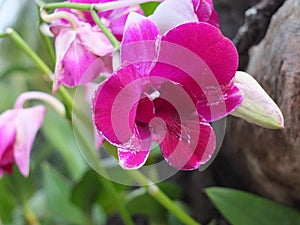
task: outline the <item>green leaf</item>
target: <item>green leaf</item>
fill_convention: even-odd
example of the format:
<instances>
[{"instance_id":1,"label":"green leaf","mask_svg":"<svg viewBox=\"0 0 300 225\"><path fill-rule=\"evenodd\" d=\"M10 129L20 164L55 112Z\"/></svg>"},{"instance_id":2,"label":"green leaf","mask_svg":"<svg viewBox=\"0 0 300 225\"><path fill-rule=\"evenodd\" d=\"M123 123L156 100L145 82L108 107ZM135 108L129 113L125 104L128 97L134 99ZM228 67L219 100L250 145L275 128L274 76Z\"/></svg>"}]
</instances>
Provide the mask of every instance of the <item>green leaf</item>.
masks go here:
<instances>
[{"instance_id":1,"label":"green leaf","mask_svg":"<svg viewBox=\"0 0 300 225\"><path fill-rule=\"evenodd\" d=\"M66 223L75 224L84 224L84 217L82 212L76 206L72 204L70 200L71 196L70 197L71 191L71 186L63 176L61 175L53 168L48 164L44 164L43 166L44 188L47 198L49 210L52 214L54 219L60 220ZM60 221L55 221L58 222Z\"/></svg>"},{"instance_id":2,"label":"green leaf","mask_svg":"<svg viewBox=\"0 0 300 225\"><path fill-rule=\"evenodd\" d=\"M70 124L67 120L56 113L52 110L49 109L43 125L42 129L43 133L49 142L60 154L63 158L67 166L68 170L72 176L72 178L77 179L81 177L87 167L85 162L82 157L77 147L75 138Z\"/></svg>"},{"instance_id":3,"label":"green leaf","mask_svg":"<svg viewBox=\"0 0 300 225\"><path fill-rule=\"evenodd\" d=\"M131 192L127 197L128 202L127 202L126 206L129 211L132 215L142 215L146 216L154 222L157 223L165 224L166 222L166 209L155 200L146 192L144 188L140 188Z\"/></svg>"},{"instance_id":4,"label":"green leaf","mask_svg":"<svg viewBox=\"0 0 300 225\"><path fill-rule=\"evenodd\" d=\"M212 187L214 188L207 188L205 192L216 207L229 222L233 225L291 225L300 224L300 214L294 210L287 207L250 193L244 192L237 190L226 188Z\"/></svg>"},{"instance_id":5,"label":"green leaf","mask_svg":"<svg viewBox=\"0 0 300 225\"><path fill-rule=\"evenodd\" d=\"M92 209L93 204L96 202L99 194L99 192L103 191L101 187L101 183L99 179L99 175L94 171L92 170L88 170L84 175L80 181L74 186L72 196L72 202L73 202L78 206L87 212L90 213Z\"/></svg>"},{"instance_id":6,"label":"green leaf","mask_svg":"<svg viewBox=\"0 0 300 225\"><path fill-rule=\"evenodd\" d=\"M111 186L104 183L111 183L113 187L118 193L119 197L120 197L119 201L124 201L125 199L127 189L131 187L127 186L112 182L103 177L98 175L99 179L101 183L101 186L99 194L97 201L102 207L106 214L111 214L116 212L117 210L118 204L116 204L116 200L115 199L110 193L111 193L111 189L109 189L109 186Z\"/></svg>"},{"instance_id":7,"label":"green leaf","mask_svg":"<svg viewBox=\"0 0 300 225\"><path fill-rule=\"evenodd\" d=\"M101 176L93 170L87 171L76 185L74 185L72 192L72 202L81 208L87 213L92 214L95 206L100 205L102 210L107 214L114 213L117 209L117 205L114 198L110 194L111 191L105 183L112 182ZM113 189L114 187L121 197L121 200L125 199L126 191L131 187L115 183L112 183Z\"/></svg>"},{"instance_id":8,"label":"green leaf","mask_svg":"<svg viewBox=\"0 0 300 225\"><path fill-rule=\"evenodd\" d=\"M104 149L112 156L117 159L118 159L118 156L117 147L113 145L107 141L104 141L102 146L103 146Z\"/></svg>"},{"instance_id":9,"label":"green leaf","mask_svg":"<svg viewBox=\"0 0 300 225\"><path fill-rule=\"evenodd\" d=\"M181 188L176 184L171 182L165 181L167 182L162 182L158 184L157 184L161 190L165 193L172 199L179 199L181 196L182 192Z\"/></svg>"},{"instance_id":10,"label":"green leaf","mask_svg":"<svg viewBox=\"0 0 300 225\"><path fill-rule=\"evenodd\" d=\"M141 4L142 9L145 15L145 16L149 16L149 15L153 14L154 11L160 3L158 2L149 2Z\"/></svg>"},{"instance_id":11,"label":"green leaf","mask_svg":"<svg viewBox=\"0 0 300 225\"><path fill-rule=\"evenodd\" d=\"M15 201L12 194L10 192L6 186L3 180L0 180L0 197L1 201L0 208L0 217L2 221L6 224L10 223L12 218L12 213L15 206Z\"/></svg>"}]
</instances>

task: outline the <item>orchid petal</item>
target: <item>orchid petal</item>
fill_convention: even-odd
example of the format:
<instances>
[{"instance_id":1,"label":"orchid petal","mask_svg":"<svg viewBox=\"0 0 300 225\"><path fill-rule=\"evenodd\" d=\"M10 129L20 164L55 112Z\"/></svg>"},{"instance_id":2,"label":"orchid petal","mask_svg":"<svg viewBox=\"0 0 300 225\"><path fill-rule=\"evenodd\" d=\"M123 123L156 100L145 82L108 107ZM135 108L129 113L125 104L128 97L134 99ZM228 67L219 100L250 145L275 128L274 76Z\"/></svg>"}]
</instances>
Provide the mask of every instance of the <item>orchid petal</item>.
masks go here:
<instances>
[{"instance_id":1,"label":"orchid petal","mask_svg":"<svg viewBox=\"0 0 300 225\"><path fill-rule=\"evenodd\" d=\"M266 128L273 129L280 129L284 128L284 119L281 111L277 105L259 84L252 76L244 72L238 71L235 77L235 83L241 90L244 94L244 99L242 103L231 115L242 118L249 122Z\"/></svg>"},{"instance_id":2,"label":"orchid petal","mask_svg":"<svg viewBox=\"0 0 300 225\"><path fill-rule=\"evenodd\" d=\"M10 174L14 173L13 172L14 158L14 154L13 145L9 146L8 146L7 150L4 153L1 158L0 164L0 168L4 171Z\"/></svg>"},{"instance_id":3,"label":"orchid petal","mask_svg":"<svg viewBox=\"0 0 300 225\"><path fill-rule=\"evenodd\" d=\"M105 81L100 85L93 100L93 109L94 121L99 132L109 141L114 144L120 145L129 141L133 134L135 125L135 118L137 107L142 91L142 84L140 79L142 76L137 70L133 64L120 69L114 73Z\"/></svg>"},{"instance_id":4,"label":"orchid petal","mask_svg":"<svg viewBox=\"0 0 300 225\"><path fill-rule=\"evenodd\" d=\"M152 101L147 97L144 98L140 100L138 105L136 115L136 119L135 117L136 122L148 124L155 115L155 111L153 101Z\"/></svg>"},{"instance_id":5,"label":"orchid petal","mask_svg":"<svg viewBox=\"0 0 300 225\"><path fill-rule=\"evenodd\" d=\"M58 63L62 61L62 60L69 48L72 43L76 38L76 34L75 30L71 29L68 27L61 28L61 26L59 26L60 28L59 32L57 31L54 33L58 33L58 34L55 40L56 58L56 68L58 65ZM58 26L54 25L50 27L50 29L53 33L52 29L54 29Z\"/></svg>"},{"instance_id":6,"label":"orchid petal","mask_svg":"<svg viewBox=\"0 0 300 225\"><path fill-rule=\"evenodd\" d=\"M33 143L37 132L42 125L43 121L46 111L45 107L41 106L35 106L35 107L23 109L17 112L18 114L16 118L17 133L16 140L14 147L14 156L16 163L18 166L20 171L24 176L28 176L29 172L30 154Z\"/></svg>"},{"instance_id":7,"label":"orchid petal","mask_svg":"<svg viewBox=\"0 0 300 225\"><path fill-rule=\"evenodd\" d=\"M93 30L90 26L89 24L83 23L82 22L82 27L78 29L78 37L81 41L81 43L85 48L86 49L92 53L98 56L102 56L111 55L113 51L113 47L112 45L105 35L101 32L97 30Z\"/></svg>"},{"instance_id":8,"label":"orchid petal","mask_svg":"<svg viewBox=\"0 0 300 225\"><path fill-rule=\"evenodd\" d=\"M204 61L208 66L211 70L218 81L220 85L225 85L229 83L233 78L238 67L238 54L236 49L232 41L227 38L223 35L219 29L206 23L189 23L178 26L166 33L162 39L164 41L171 42L177 44L186 48L198 55L200 59ZM188 63L187 61L184 63Z\"/></svg>"},{"instance_id":9,"label":"orchid petal","mask_svg":"<svg viewBox=\"0 0 300 225\"><path fill-rule=\"evenodd\" d=\"M151 133L149 129L147 124L141 124L136 126L134 129L134 134L131 139L131 140L126 143L123 144L123 146L118 148L118 153L119 163L123 169L135 169L139 168L144 165L150 152L151 144Z\"/></svg>"},{"instance_id":10,"label":"orchid petal","mask_svg":"<svg viewBox=\"0 0 300 225\"><path fill-rule=\"evenodd\" d=\"M6 110L0 117L0 161L0 165L1 163L2 155L6 152L10 145L12 145L14 142L16 134L16 125L14 120L16 115L15 111L11 110Z\"/></svg>"},{"instance_id":11,"label":"orchid petal","mask_svg":"<svg viewBox=\"0 0 300 225\"><path fill-rule=\"evenodd\" d=\"M107 17L107 18L110 22L110 29L111 29L113 34L117 37L118 40L122 40L124 29L128 16L130 12L135 12L142 15L143 13L143 12L139 6L130 6L132 7L127 7L113 10Z\"/></svg>"},{"instance_id":12,"label":"orchid petal","mask_svg":"<svg viewBox=\"0 0 300 225\"><path fill-rule=\"evenodd\" d=\"M161 33L163 33L176 26L182 24L190 22L197 22L198 20L193 7L192 0L165 0L158 6L154 12L149 18L156 24L159 29Z\"/></svg>"},{"instance_id":13,"label":"orchid petal","mask_svg":"<svg viewBox=\"0 0 300 225\"><path fill-rule=\"evenodd\" d=\"M181 170L193 170L198 168L210 159L215 149L216 143L214 131L211 126L200 118L196 116L183 120L177 113L174 107L164 100L159 98L154 101L155 103L156 115L164 120L166 125L166 129L165 135L160 144L162 153L166 161L172 166Z\"/></svg>"},{"instance_id":14,"label":"orchid petal","mask_svg":"<svg viewBox=\"0 0 300 225\"><path fill-rule=\"evenodd\" d=\"M0 117L0 168L1 174L0 172L0 177L2 176L3 172L4 171L8 173L12 173L13 171L14 158L13 153L14 149L13 148L15 142L16 136L16 126L15 122L16 112L12 110L6 110Z\"/></svg>"},{"instance_id":15,"label":"orchid petal","mask_svg":"<svg viewBox=\"0 0 300 225\"><path fill-rule=\"evenodd\" d=\"M121 44L121 60L122 64L128 64L140 62L144 62L148 61L151 63L148 65L143 64L142 70L147 71L149 68L149 66L156 56L156 40L159 34L157 27L147 18L143 16L136 13L130 13L126 22L125 27L123 40Z\"/></svg>"},{"instance_id":16,"label":"orchid petal","mask_svg":"<svg viewBox=\"0 0 300 225\"><path fill-rule=\"evenodd\" d=\"M217 13L214 9L213 3L212 0L193 0L193 3L196 15L197 15L199 22L206 22L216 27L219 27L219 18Z\"/></svg>"},{"instance_id":17,"label":"orchid petal","mask_svg":"<svg viewBox=\"0 0 300 225\"><path fill-rule=\"evenodd\" d=\"M141 15L137 13L131 12L129 15L125 25L124 33L124 37L122 43L122 45L133 42L143 41L150 40L154 40L158 37L159 32L157 28L153 22L148 18Z\"/></svg>"},{"instance_id":18,"label":"orchid petal","mask_svg":"<svg viewBox=\"0 0 300 225\"><path fill-rule=\"evenodd\" d=\"M150 152L149 150L145 150L137 151L128 150L120 148L118 148L118 154L119 162L120 166L124 169L137 169L144 165L147 159Z\"/></svg>"},{"instance_id":19,"label":"orchid petal","mask_svg":"<svg viewBox=\"0 0 300 225\"><path fill-rule=\"evenodd\" d=\"M102 68L105 68L105 66L100 58L97 57L89 52L81 45L77 39L70 45L63 59L60 63L56 69L55 74L56 74L54 82L54 92L58 89L61 84L63 84L69 87L74 87L78 85L83 83L90 82L98 76Z\"/></svg>"}]
</instances>

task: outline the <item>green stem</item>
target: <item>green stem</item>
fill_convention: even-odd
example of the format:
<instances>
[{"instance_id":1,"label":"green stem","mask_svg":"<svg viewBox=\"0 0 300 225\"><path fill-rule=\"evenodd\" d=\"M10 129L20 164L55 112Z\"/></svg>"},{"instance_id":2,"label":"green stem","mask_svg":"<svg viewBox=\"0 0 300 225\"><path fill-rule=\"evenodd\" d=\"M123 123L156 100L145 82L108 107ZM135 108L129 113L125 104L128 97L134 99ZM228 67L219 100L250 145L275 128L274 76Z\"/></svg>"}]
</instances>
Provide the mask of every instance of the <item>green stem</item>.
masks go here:
<instances>
[{"instance_id":1,"label":"green stem","mask_svg":"<svg viewBox=\"0 0 300 225\"><path fill-rule=\"evenodd\" d=\"M51 70L41 59L29 46L22 38L17 32L10 28L9 27L6 31L10 36L15 43L29 56L44 73L50 76L50 75L54 73Z\"/></svg>"},{"instance_id":2,"label":"green stem","mask_svg":"<svg viewBox=\"0 0 300 225\"><path fill-rule=\"evenodd\" d=\"M63 2L60 2L56 3L51 3L43 5L42 8L48 10L52 10L60 8L67 8L80 10L89 11L92 6L92 4L76 3Z\"/></svg>"},{"instance_id":3,"label":"green stem","mask_svg":"<svg viewBox=\"0 0 300 225\"><path fill-rule=\"evenodd\" d=\"M141 4L147 2L160 2L163 0L125 0L127 1L117 2L111 2L95 4L72 3L68 2L55 3L43 4L38 4L40 5L42 9L51 10L57 9L60 8L66 8L75 9L79 10L90 11L91 8L95 8L96 12L101 12L120 8L124 7L128 7L128 6Z\"/></svg>"},{"instance_id":4,"label":"green stem","mask_svg":"<svg viewBox=\"0 0 300 225\"><path fill-rule=\"evenodd\" d=\"M49 52L50 57L51 61L51 65L53 65L54 67L56 59L55 52L53 45L53 44L48 36L44 35L40 30L40 33L45 44L48 52Z\"/></svg>"},{"instance_id":5,"label":"green stem","mask_svg":"<svg viewBox=\"0 0 300 225\"><path fill-rule=\"evenodd\" d=\"M136 181L145 188L148 193L157 201L175 216L182 222L185 224L192 225L201 225L201 224L197 222L191 217L183 211L162 191L160 189L157 185L153 184L150 180L137 170L128 170L128 174Z\"/></svg>"},{"instance_id":6,"label":"green stem","mask_svg":"<svg viewBox=\"0 0 300 225\"><path fill-rule=\"evenodd\" d=\"M31 58L40 69L43 73L47 74L50 77L53 73L52 71L46 63L36 54L22 38L17 32L10 28L9 28L5 31L19 47ZM58 92L62 98L63 101L66 108L68 118L71 119L71 114L73 106L73 102L72 98L68 92L64 87L61 87L58 91Z\"/></svg>"},{"instance_id":7,"label":"green stem","mask_svg":"<svg viewBox=\"0 0 300 225\"><path fill-rule=\"evenodd\" d=\"M40 35L41 35L44 42L49 53L51 60L51 64L54 66L56 59L55 55L55 51L52 43L49 36L44 34L42 30L41 31L41 27L39 30ZM39 11L40 6L39 5L35 6L37 7L38 15L39 15L38 19L38 23L40 27L42 26L44 22L42 19L40 14Z\"/></svg>"},{"instance_id":8,"label":"green stem","mask_svg":"<svg viewBox=\"0 0 300 225\"><path fill-rule=\"evenodd\" d=\"M106 36L109 40L113 46L115 50L118 50L120 48L120 44L119 42L115 37L107 28L102 22L99 17L97 13L97 12L93 6L91 9L91 14L95 22Z\"/></svg>"},{"instance_id":9,"label":"green stem","mask_svg":"<svg viewBox=\"0 0 300 225\"><path fill-rule=\"evenodd\" d=\"M24 214L27 224L30 225L38 225L40 224L36 216L33 211L30 207L26 202L25 200L23 203L23 206Z\"/></svg>"},{"instance_id":10,"label":"green stem","mask_svg":"<svg viewBox=\"0 0 300 225\"><path fill-rule=\"evenodd\" d=\"M0 33L0 38L3 38L8 36L10 35L6 32L7 33Z\"/></svg>"}]
</instances>

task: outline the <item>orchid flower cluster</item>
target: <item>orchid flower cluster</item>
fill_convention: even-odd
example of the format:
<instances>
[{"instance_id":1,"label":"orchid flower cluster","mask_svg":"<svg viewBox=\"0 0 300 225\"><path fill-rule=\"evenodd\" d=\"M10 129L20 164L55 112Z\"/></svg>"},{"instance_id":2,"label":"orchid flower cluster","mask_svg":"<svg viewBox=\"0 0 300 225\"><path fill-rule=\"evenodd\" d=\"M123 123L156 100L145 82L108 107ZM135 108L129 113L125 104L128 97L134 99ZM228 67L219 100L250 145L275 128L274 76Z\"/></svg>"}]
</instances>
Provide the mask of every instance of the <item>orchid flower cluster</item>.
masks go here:
<instances>
[{"instance_id":1,"label":"orchid flower cluster","mask_svg":"<svg viewBox=\"0 0 300 225\"><path fill-rule=\"evenodd\" d=\"M109 37L95 21L90 12L66 8L57 9L52 15L41 10L41 16L46 22L50 22L50 30L55 40L56 62L53 80L53 92L58 91L62 85L71 88L81 85L96 86L91 103L91 107L96 136L100 137L117 147L119 165L125 169L137 169L144 165L150 153L153 142L158 143L163 157L172 167L182 170L194 170L210 160L216 148L216 136L211 123L230 115L240 117L252 123L271 129L283 128L283 117L279 108L252 77L244 72L237 71L238 65L238 53L233 43L223 35L219 27L219 19L211 0L166 0L161 2L151 16L145 17L137 1L129 0L125 1L99 0L72 0L68 2L101 4L120 3L120 7L115 7L98 13L99 22L121 43L119 48L112 44ZM29 99L47 95L40 93L34 95L22 94L17 101L15 108L2 113L0 117L0 176L5 172L11 173L14 161L24 176L28 176L30 151L37 131L42 126L45 109L42 105L23 109L24 95ZM99 84L99 76L104 76L105 80Z\"/></svg>"}]
</instances>

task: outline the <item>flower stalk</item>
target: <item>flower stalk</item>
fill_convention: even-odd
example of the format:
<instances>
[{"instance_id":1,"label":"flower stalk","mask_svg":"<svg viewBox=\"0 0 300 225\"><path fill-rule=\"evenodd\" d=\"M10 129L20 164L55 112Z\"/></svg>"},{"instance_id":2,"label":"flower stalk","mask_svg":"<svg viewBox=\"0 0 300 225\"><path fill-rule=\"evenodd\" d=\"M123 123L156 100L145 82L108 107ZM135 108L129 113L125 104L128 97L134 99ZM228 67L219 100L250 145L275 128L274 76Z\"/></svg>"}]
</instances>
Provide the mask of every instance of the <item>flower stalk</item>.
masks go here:
<instances>
[{"instance_id":1,"label":"flower stalk","mask_svg":"<svg viewBox=\"0 0 300 225\"><path fill-rule=\"evenodd\" d=\"M185 224L194 225L201 225L201 224L197 222L191 217L183 211L162 191L161 190L158 186L154 184L140 172L137 170L127 170L126 172L137 182L144 187L149 194L157 201L182 222Z\"/></svg>"},{"instance_id":2,"label":"flower stalk","mask_svg":"<svg viewBox=\"0 0 300 225\"><path fill-rule=\"evenodd\" d=\"M115 37L107 28L102 22L99 17L95 8L96 4L94 7L91 7L91 14L94 20L97 25L102 31L109 40L113 46L115 50L118 50L120 48L120 44L118 40Z\"/></svg>"},{"instance_id":3,"label":"flower stalk","mask_svg":"<svg viewBox=\"0 0 300 225\"><path fill-rule=\"evenodd\" d=\"M65 108L63 104L51 95L41 92L33 91L29 91L31 92L26 92L20 95L16 101L15 104L15 109L21 109L26 101L35 99L37 100L41 100L47 103L55 109L60 115L65 116L66 114Z\"/></svg>"},{"instance_id":4,"label":"flower stalk","mask_svg":"<svg viewBox=\"0 0 300 225\"><path fill-rule=\"evenodd\" d=\"M94 4L74 3L66 2L56 3L52 3L41 5L42 8L46 10L52 10L60 8L67 8L81 10L86 11L90 11L91 8L95 8L96 12L101 12L110 10L117 9L130 6L144 3L149 2L161 2L164 0L128 0L124 1L120 1L103 3Z\"/></svg>"},{"instance_id":5,"label":"flower stalk","mask_svg":"<svg viewBox=\"0 0 300 225\"><path fill-rule=\"evenodd\" d=\"M23 204L23 206L24 216L28 225L40 225L40 224L36 216L33 211L30 207L25 201Z\"/></svg>"},{"instance_id":6,"label":"flower stalk","mask_svg":"<svg viewBox=\"0 0 300 225\"><path fill-rule=\"evenodd\" d=\"M41 10L40 15L42 19L46 22L51 22L58 19L64 19L68 21L74 29L78 27L77 20L75 16L70 13L62 11L61 12L57 12L52 14L46 14L48 13L44 10Z\"/></svg>"}]
</instances>

